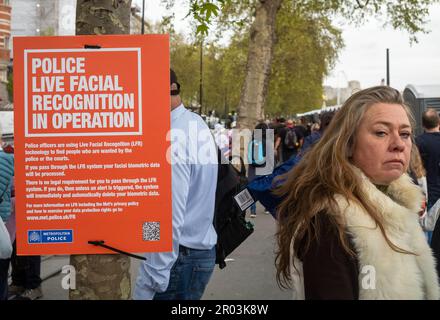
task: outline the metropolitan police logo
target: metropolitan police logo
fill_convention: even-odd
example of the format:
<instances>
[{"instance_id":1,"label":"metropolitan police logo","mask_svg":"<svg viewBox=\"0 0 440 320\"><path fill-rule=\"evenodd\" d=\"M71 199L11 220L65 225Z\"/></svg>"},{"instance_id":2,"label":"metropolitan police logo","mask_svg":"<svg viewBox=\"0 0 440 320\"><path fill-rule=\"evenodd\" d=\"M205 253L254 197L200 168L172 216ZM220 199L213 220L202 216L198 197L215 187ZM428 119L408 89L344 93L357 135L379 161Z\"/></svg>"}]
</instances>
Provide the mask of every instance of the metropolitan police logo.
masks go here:
<instances>
[{"instance_id":1,"label":"metropolitan police logo","mask_svg":"<svg viewBox=\"0 0 440 320\"><path fill-rule=\"evenodd\" d=\"M58 243L73 243L73 229L67 230L27 230L28 238L28 244L35 244Z\"/></svg>"},{"instance_id":2,"label":"metropolitan police logo","mask_svg":"<svg viewBox=\"0 0 440 320\"><path fill-rule=\"evenodd\" d=\"M29 233L29 242L40 242L41 240L40 233L36 231L33 231Z\"/></svg>"}]
</instances>

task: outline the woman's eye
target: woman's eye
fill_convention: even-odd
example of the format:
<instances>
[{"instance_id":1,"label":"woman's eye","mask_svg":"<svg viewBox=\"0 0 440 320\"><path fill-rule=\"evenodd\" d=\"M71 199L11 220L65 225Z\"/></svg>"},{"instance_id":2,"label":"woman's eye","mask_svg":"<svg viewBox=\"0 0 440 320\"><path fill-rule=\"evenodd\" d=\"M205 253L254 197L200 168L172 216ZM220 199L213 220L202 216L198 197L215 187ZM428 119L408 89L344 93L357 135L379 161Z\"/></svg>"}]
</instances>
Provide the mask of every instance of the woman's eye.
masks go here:
<instances>
[{"instance_id":1,"label":"woman's eye","mask_svg":"<svg viewBox=\"0 0 440 320\"><path fill-rule=\"evenodd\" d=\"M403 137L401 138L407 139L411 137L411 133L409 132L402 132L400 135Z\"/></svg>"},{"instance_id":2,"label":"woman's eye","mask_svg":"<svg viewBox=\"0 0 440 320\"><path fill-rule=\"evenodd\" d=\"M386 135L386 132L384 131L377 131L375 132L376 136L382 137Z\"/></svg>"}]
</instances>

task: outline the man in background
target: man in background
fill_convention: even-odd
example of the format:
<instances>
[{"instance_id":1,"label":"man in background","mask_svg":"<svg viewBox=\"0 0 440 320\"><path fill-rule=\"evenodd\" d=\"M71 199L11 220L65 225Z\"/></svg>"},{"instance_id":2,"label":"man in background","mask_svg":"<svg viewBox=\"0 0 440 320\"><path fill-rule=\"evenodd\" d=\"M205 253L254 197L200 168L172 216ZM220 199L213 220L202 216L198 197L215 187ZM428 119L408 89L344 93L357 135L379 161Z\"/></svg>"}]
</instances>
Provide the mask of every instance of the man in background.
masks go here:
<instances>
[{"instance_id":1,"label":"man in background","mask_svg":"<svg viewBox=\"0 0 440 320\"><path fill-rule=\"evenodd\" d=\"M142 300L200 300L214 270L216 255L215 246L217 242L217 236L213 223L218 170L217 149L213 138L206 124L201 117L185 108L179 95L180 89L176 74L170 69L171 101L171 130L180 130L185 133L187 141L171 141L172 175L172 210L173 248L172 252L152 253L146 254L146 259L140 266L134 292L134 299ZM197 132L188 130L197 126ZM201 154L205 159L198 159ZM203 137L199 135L203 131Z\"/></svg>"},{"instance_id":2,"label":"man in background","mask_svg":"<svg viewBox=\"0 0 440 320\"><path fill-rule=\"evenodd\" d=\"M2 131L0 126L0 217L5 224L8 221L11 214L11 191L12 181L14 174L14 160L13 155L4 152L2 146ZM8 295L8 274L10 259L0 259L0 300L6 300Z\"/></svg>"},{"instance_id":3,"label":"man in background","mask_svg":"<svg viewBox=\"0 0 440 320\"><path fill-rule=\"evenodd\" d=\"M426 173L428 194L427 211L440 199L440 126L439 128L440 118L436 110L432 108L428 108L422 115L422 122L425 132L416 138L416 143L420 153ZM438 262L440 261L440 225L438 220L432 234L431 247L433 248L434 254ZM440 263L437 263L437 270L440 275Z\"/></svg>"},{"instance_id":4,"label":"man in background","mask_svg":"<svg viewBox=\"0 0 440 320\"><path fill-rule=\"evenodd\" d=\"M299 129L295 127L295 122L290 118L286 123L285 128L281 129L275 143L275 150L281 154L281 162L283 163L287 161L299 151L302 145L304 137L303 133Z\"/></svg>"}]
</instances>

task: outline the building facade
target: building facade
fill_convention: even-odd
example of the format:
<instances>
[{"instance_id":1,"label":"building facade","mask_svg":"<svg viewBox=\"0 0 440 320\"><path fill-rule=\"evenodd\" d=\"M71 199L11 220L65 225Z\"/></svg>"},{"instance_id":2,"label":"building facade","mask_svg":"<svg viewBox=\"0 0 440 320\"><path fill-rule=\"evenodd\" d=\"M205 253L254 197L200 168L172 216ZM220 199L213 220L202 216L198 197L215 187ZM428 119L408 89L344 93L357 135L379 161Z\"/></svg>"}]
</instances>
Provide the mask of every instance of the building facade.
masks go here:
<instances>
[{"instance_id":1,"label":"building facade","mask_svg":"<svg viewBox=\"0 0 440 320\"><path fill-rule=\"evenodd\" d=\"M75 18L76 0L11 0L12 14L12 36L41 36L64 35L74 35L75 31Z\"/></svg>"},{"instance_id":2,"label":"building facade","mask_svg":"<svg viewBox=\"0 0 440 320\"><path fill-rule=\"evenodd\" d=\"M337 103L342 104L354 93L360 90L361 88L360 82L355 80L351 80L353 81L348 81L347 86L348 87L342 88L335 88L328 86L324 86L324 92L325 100L327 101L331 101L334 103L330 103L330 105L339 104Z\"/></svg>"},{"instance_id":3,"label":"building facade","mask_svg":"<svg viewBox=\"0 0 440 320\"><path fill-rule=\"evenodd\" d=\"M9 0L0 0L0 110L9 104L9 98L7 90L8 76L8 67L10 63L10 51L11 23L11 8Z\"/></svg>"}]
</instances>

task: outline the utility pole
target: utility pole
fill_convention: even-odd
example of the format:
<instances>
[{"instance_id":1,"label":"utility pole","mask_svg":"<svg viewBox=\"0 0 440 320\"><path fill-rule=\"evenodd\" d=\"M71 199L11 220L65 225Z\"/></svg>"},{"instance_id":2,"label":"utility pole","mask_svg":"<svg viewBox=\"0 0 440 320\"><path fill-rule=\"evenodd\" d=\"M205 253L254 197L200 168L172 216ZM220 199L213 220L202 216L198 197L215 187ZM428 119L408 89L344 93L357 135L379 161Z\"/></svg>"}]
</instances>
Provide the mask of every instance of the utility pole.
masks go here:
<instances>
[{"instance_id":1,"label":"utility pole","mask_svg":"<svg viewBox=\"0 0 440 320\"><path fill-rule=\"evenodd\" d=\"M389 50L387 47L386 52L386 71L387 75L386 80L387 86L390 86L390 74L389 57Z\"/></svg>"}]
</instances>

